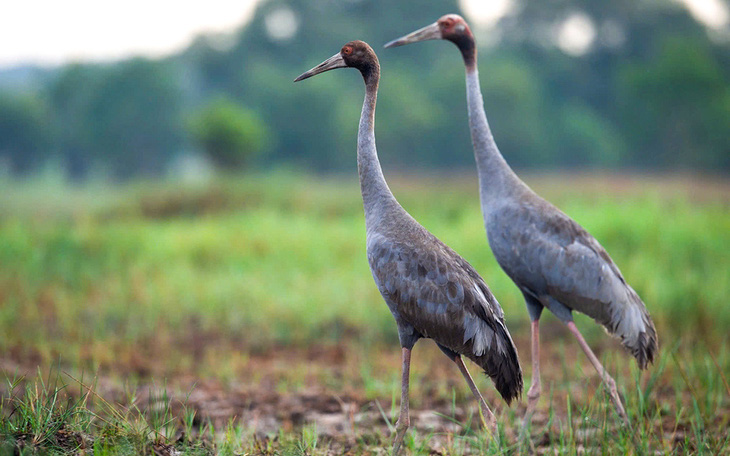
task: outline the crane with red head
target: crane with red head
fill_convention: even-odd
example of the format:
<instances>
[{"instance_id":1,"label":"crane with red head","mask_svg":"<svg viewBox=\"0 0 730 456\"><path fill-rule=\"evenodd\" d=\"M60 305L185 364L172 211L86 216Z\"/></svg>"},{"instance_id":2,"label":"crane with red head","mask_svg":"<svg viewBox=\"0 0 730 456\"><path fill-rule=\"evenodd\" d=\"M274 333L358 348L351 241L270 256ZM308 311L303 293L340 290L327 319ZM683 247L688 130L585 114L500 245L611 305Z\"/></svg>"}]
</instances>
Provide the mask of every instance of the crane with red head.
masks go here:
<instances>
[{"instance_id":1,"label":"crane with red head","mask_svg":"<svg viewBox=\"0 0 730 456\"><path fill-rule=\"evenodd\" d=\"M599 242L575 221L529 188L512 170L498 149L487 120L479 82L476 45L473 33L462 16L447 14L432 24L385 44L385 48L400 46L426 40L448 40L455 44L462 54L466 70L467 99L470 129L479 179L481 206L489 244L499 264L523 294L531 320L533 378L528 394L528 404L523 428L529 425L541 392L539 368L539 319L545 307L565 323L605 383L618 415L625 424L629 423L614 381L591 350L573 321L572 311L584 313L603 326L609 333L618 337L624 346L636 359L641 370L654 360L658 346L656 330L644 303L626 281L616 265Z\"/></svg>"},{"instance_id":2,"label":"crane with red head","mask_svg":"<svg viewBox=\"0 0 730 456\"><path fill-rule=\"evenodd\" d=\"M336 54L295 79L299 81L332 69L349 67L359 70L363 77L366 90L358 132L357 151L359 178L365 215L367 259L376 285L395 319L402 351L401 409L393 445L393 454L398 454L410 422L408 393L411 350L419 338L430 338L457 366L477 400L486 425L496 438L496 419L475 385L461 357L474 361L493 381L498 391L508 403L520 395L523 387L522 376L516 349L505 324L502 309L484 281L469 263L429 232L404 210L396 200L385 181L377 155L374 131L375 109L381 67L372 48L362 41L350 41Z\"/></svg>"}]
</instances>

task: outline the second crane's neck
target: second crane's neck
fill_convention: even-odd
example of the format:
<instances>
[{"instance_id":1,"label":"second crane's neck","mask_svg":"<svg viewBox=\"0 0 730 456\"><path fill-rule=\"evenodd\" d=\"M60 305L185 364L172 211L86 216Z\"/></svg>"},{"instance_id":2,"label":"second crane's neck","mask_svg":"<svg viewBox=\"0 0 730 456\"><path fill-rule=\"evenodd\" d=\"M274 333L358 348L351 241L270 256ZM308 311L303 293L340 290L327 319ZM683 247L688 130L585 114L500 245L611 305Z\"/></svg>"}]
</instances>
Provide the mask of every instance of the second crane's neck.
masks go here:
<instances>
[{"instance_id":1,"label":"second crane's neck","mask_svg":"<svg viewBox=\"0 0 730 456\"><path fill-rule=\"evenodd\" d=\"M484 210L499 204L501 198L517 195L527 189L526 185L519 179L509 166L498 149L487 120L480 88L479 77L475 61L469 62L465 59L466 67L466 80L469 123L479 179L481 201Z\"/></svg>"},{"instance_id":2,"label":"second crane's neck","mask_svg":"<svg viewBox=\"0 0 730 456\"><path fill-rule=\"evenodd\" d=\"M378 69L368 73L363 72L366 88L366 92L359 125L357 151L359 177L367 226L370 230L390 209L398 206L385 180L378 158L375 142L374 125L379 77Z\"/></svg>"}]
</instances>

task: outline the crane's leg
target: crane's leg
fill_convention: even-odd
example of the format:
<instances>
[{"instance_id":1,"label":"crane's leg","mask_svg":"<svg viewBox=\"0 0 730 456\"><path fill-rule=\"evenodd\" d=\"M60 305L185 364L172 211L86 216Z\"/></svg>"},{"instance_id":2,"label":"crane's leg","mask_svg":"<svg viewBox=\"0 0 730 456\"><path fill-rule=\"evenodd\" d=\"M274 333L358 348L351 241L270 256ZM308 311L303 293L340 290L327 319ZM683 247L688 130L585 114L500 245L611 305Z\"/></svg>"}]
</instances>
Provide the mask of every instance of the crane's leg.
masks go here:
<instances>
[{"instance_id":1,"label":"crane's leg","mask_svg":"<svg viewBox=\"0 0 730 456\"><path fill-rule=\"evenodd\" d=\"M468 385L479 404L481 412L480 415L483 425L487 428L494 438L497 438L497 423L494 415L483 398L475 384L462 359L460 355L457 354L453 359L464 377Z\"/></svg>"},{"instance_id":2,"label":"crane's leg","mask_svg":"<svg viewBox=\"0 0 730 456\"><path fill-rule=\"evenodd\" d=\"M409 375L410 367L411 349L404 347L402 349L402 390L400 408L400 414L396 426L396 433L393 444L392 456L397 456L400 452L405 434L410 424L409 411Z\"/></svg>"},{"instance_id":3,"label":"crane's leg","mask_svg":"<svg viewBox=\"0 0 730 456\"><path fill-rule=\"evenodd\" d=\"M631 427L617 390L616 384L614 380L603 367L584 339L582 335L576 326L573 321L568 321L567 325L569 329L577 339L581 347L601 377L607 388L612 401L616 409L624 424L628 427Z\"/></svg>"},{"instance_id":4,"label":"crane's leg","mask_svg":"<svg viewBox=\"0 0 730 456\"><path fill-rule=\"evenodd\" d=\"M539 342L539 319L531 321L531 345L532 367L532 378L531 385L528 391L527 397L528 401L526 410L522 425L522 430L523 436L531 424L532 417L535 411L541 392L541 384L539 364L540 345Z\"/></svg>"}]
</instances>

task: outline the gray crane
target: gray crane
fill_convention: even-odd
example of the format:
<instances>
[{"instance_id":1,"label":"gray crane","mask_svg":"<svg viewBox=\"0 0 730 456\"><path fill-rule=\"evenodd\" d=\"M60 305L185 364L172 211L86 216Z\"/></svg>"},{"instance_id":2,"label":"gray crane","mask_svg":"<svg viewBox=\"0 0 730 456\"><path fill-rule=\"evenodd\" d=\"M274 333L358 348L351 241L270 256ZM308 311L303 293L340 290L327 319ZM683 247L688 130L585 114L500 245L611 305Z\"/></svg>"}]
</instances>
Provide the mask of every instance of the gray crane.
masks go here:
<instances>
[{"instance_id":1,"label":"gray crane","mask_svg":"<svg viewBox=\"0 0 730 456\"><path fill-rule=\"evenodd\" d=\"M522 375L515 346L505 325L503 311L485 282L467 261L425 229L400 206L385 181L376 151L374 129L375 109L380 72L377 56L369 45L361 41L350 41L338 53L296 78L295 82L332 69L348 67L359 70L364 80L366 91L358 132L357 151L359 177L365 214L367 257L374 280L396 321L402 352L402 391L400 415L396 425L393 453L397 455L410 422L408 396L411 349L419 338L431 338L458 367L479 404L487 426L493 433L496 429L496 419L475 385L461 357L465 356L477 364L491 379L507 404L520 395L523 387Z\"/></svg>"},{"instance_id":2,"label":"gray crane","mask_svg":"<svg viewBox=\"0 0 730 456\"><path fill-rule=\"evenodd\" d=\"M515 283L523 294L531 320L532 356L533 375L523 427L529 425L541 392L539 368L539 319L545 307L565 323L601 377L623 422L628 425L628 420L613 379L603 367L573 322L572 312L577 311L590 316L611 334L619 337L623 345L636 359L641 370L654 360L658 345L656 331L646 307L635 291L628 285L618 268L598 241L576 222L534 192L514 173L498 150L486 118L479 81L475 40L469 27L460 15L448 14L434 23L386 44L386 48L427 40L442 39L453 42L461 52L466 69L467 100L470 129L478 173L482 211L489 244L500 266Z\"/></svg>"}]
</instances>

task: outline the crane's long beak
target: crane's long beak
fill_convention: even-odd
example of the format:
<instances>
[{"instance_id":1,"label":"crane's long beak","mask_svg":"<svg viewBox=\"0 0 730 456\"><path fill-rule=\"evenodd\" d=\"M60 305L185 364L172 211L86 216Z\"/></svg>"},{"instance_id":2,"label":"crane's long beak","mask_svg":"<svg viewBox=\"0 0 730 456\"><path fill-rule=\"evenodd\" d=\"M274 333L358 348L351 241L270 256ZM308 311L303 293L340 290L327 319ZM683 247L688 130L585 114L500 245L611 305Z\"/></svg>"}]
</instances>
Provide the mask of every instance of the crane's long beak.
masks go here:
<instances>
[{"instance_id":1,"label":"crane's long beak","mask_svg":"<svg viewBox=\"0 0 730 456\"><path fill-rule=\"evenodd\" d=\"M385 48L395 47L413 43L426 40L442 39L442 35L437 22L429 25L395 40L391 41L384 45Z\"/></svg>"},{"instance_id":2,"label":"crane's long beak","mask_svg":"<svg viewBox=\"0 0 730 456\"><path fill-rule=\"evenodd\" d=\"M338 68L342 68L347 66L340 52L338 53L306 72L297 77L293 82L297 82L306 79L323 72Z\"/></svg>"}]
</instances>

